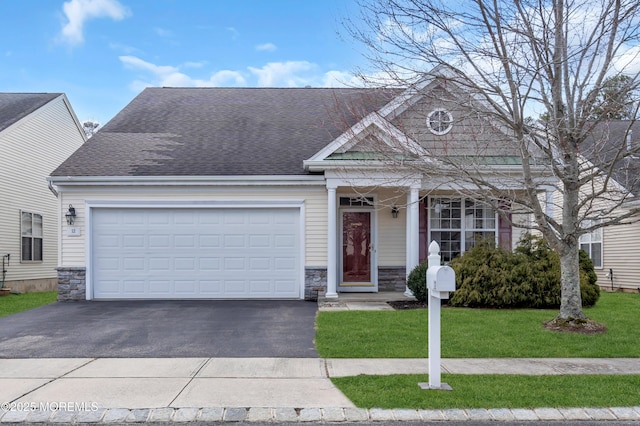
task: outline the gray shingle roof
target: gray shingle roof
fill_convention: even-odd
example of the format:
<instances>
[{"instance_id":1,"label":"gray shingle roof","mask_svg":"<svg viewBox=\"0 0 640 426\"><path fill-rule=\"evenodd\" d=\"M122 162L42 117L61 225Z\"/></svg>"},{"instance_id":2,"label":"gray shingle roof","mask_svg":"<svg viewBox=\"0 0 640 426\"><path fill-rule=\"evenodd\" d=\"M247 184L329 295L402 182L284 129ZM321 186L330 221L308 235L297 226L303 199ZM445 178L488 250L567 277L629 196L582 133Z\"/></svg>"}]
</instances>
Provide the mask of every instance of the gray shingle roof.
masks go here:
<instances>
[{"instance_id":1,"label":"gray shingle roof","mask_svg":"<svg viewBox=\"0 0 640 426\"><path fill-rule=\"evenodd\" d=\"M608 120L600 123L593 129L582 148L582 153L597 166L606 170L613 162L612 175L615 180L636 195L640 195L640 121L622 120Z\"/></svg>"},{"instance_id":2,"label":"gray shingle roof","mask_svg":"<svg viewBox=\"0 0 640 426\"><path fill-rule=\"evenodd\" d=\"M139 95L54 172L52 176L185 176L296 175L305 174L303 162L329 143L366 114L381 107L391 99L392 93L378 90L309 88L147 88Z\"/></svg>"},{"instance_id":3,"label":"gray shingle roof","mask_svg":"<svg viewBox=\"0 0 640 426\"><path fill-rule=\"evenodd\" d=\"M0 132L21 119L25 117L57 97L61 96L61 93L0 93Z\"/></svg>"}]
</instances>

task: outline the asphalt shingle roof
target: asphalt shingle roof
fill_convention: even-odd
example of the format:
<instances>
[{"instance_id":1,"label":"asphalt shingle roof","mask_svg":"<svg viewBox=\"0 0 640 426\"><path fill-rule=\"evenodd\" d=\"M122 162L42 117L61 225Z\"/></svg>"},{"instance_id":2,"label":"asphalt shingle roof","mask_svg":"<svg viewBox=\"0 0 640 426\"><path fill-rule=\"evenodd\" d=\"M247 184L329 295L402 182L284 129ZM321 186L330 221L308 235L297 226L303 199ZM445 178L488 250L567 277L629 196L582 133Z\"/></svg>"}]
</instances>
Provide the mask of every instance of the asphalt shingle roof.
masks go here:
<instances>
[{"instance_id":1,"label":"asphalt shingle roof","mask_svg":"<svg viewBox=\"0 0 640 426\"><path fill-rule=\"evenodd\" d=\"M212 176L255 175L304 175L303 161L320 150L366 114L381 107L391 100L392 93L372 89L278 88L147 88L139 95L54 172L52 176Z\"/></svg>"},{"instance_id":2,"label":"asphalt shingle roof","mask_svg":"<svg viewBox=\"0 0 640 426\"><path fill-rule=\"evenodd\" d=\"M612 175L615 180L629 190L636 196L640 195L640 121L622 120L609 120L600 123L594 128L585 142L582 153L597 166L606 170L612 164Z\"/></svg>"},{"instance_id":3,"label":"asphalt shingle roof","mask_svg":"<svg viewBox=\"0 0 640 426\"><path fill-rule=\"evenodd\" d=\"M4 130L16 122L25 117L57 97L61 96L61 93L0 93L0 131Z\"/></svg>"}]
</instances>

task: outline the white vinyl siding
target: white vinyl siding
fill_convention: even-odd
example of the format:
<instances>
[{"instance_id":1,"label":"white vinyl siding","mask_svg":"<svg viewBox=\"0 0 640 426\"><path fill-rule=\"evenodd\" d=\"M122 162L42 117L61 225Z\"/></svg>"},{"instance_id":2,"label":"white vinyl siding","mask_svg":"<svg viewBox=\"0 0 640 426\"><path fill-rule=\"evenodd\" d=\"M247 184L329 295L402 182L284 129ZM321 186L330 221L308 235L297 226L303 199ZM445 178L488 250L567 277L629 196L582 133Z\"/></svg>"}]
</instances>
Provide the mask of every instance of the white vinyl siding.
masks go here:
<instances>
[{"instance_id":1,"label":"white vinyl siding","mask_svg":"<svg viewBox=\"0 0 640 426\"><path fill-rule=\"evenodd\" d=\"M636 292L640 285L638 278L640 275L640 241L638 237L640 234L640 221L629 225L611 226L602 229L602 235L605 246L603 252L603 269L595 269L598 276L598 284L606 289L610 289L612 285L609 275L611 268L613 271L613 285L614 289L623 288Z\"/></svg>"},{"instance_id":2,"label":"white vinyl siding","mask_svg":"<svg viewBox=\"0 0 640 426\"><path fill-rule=\"evenodd\" d=\"M84 140L77 122L69 109L64 97L60 96L7 128L0 132L0 183L0 199L2 203L0 210L0 236L2 255L11 254L11 262L7 270L6 281L13 281L55 278L57 274L55 269L58 265L58 221L60 217L60 203L48 188L46 177L77 149L81 146ZM21 211L39 213L43 219L42 231L43 245L42 262L20 262L21 256Z\"/></svg>"},{"instance_id":3,"label":"white vinyl siding","mask_svg":"<svg viewBox=\"0 0 640 426\"><path fill-rule=\"evenodd\" d=\"M379 267L383 268L386 267L405 266L406 252L406 241L407 195L392 189L381 189L377 192L378 196L378 205L376 209L378 213L378 245L377 250ZM395 205L398 209L398 217L393 219L391 207Z\"/></svg>"},{"instance_id":4,"label":"white vinyl siding","mask_svg":"<svg viewBox=\"0 0 640 426\"><path fill-rule=\"evenodd\" d=\"M76 210L76 220L73 226L81 229L81 235L72 237L67 235L68 225L63 220L61 266L85 266L86 222L85 202L156 202L205 203L209 202L224 203L235 203L300 202L304 203L305 265L315 267L326 267L327 245L327 192L323 185L316 186L250 187L241 186L197 187L164 186L160 187L100 187L94 186L84 188L62 187L61 202L64 206L73 205Z\"/></svg>"}]
</instances>

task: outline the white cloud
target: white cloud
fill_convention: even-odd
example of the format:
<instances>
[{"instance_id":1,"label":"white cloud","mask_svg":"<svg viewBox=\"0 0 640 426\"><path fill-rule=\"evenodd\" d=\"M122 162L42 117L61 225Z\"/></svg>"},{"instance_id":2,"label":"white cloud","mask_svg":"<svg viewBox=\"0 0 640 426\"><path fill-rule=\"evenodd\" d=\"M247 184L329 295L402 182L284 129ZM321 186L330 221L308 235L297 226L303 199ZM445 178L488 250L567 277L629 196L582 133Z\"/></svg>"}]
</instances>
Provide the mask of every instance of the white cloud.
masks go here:
<instances>
[{"instance_id":1,"label":"white cloud","mask_svg":"<svg viewBox=\"0 0 640 426\"><path fill-rule=\"evenodd\" d=\"M123 64L127 67L131 69L140 69L148 71L153 74L161 76L168 75L173 73L178 72L178 68L170 66L159 66L145 61L141 59L134 56L120 56L119 58Z\"/></svg>"},{"instance_id":2,"label":"white cloud","mask_svg":"<svg viewBox=\"0 0 640 426\"><path fill-rule=\"evenodd\" d=\"M261 51L273 51L277 50L277 46L275 44L271 43L263 43L265 44L260 44L256 46L256 50Z\"/></svg>"},{"instance_id":3,"label":"white cloud","mask_svg":"<svg viewBox=\"0 0 640 426\"><path fill-rule=\"evenodd\" d=\"M307 85L311 85L314 79L314 75L303 76L302 74L313 70L317 68L315 64L305 61L289 61L285 62L274 62L268 63L261 68L248 67L249 71L258 78L257 85L261 87L298 87Z\"/></svg>"},{"instance_id":4,"label":"white cloud","mask_svg":"<svg viewBox=\"0 0 640 426\"><path fill-rule=\"evenodd\" d=\"M615 73L620 72L624 74L632 76L640 73L640 46L631 46L624 50L615 57L612 62L612 74Z\"/></svg>"},{"instance_id":5,"label":"white cloud","mask_svg":"<svg viewBox=\"0 0 640 426\"><path fill-rule=\"evenodd\" d=\"M197 78L187 75L185 69L198 68L206 64L199 62L187 62L178 66L162 65L157 65L131 55L118 57L125 68L142 73L130 86L135 92L149 86L158 87L243 87L247 86L262 87L358 87L363 86L363 81L357 78L351 73L344 71L333 70L322 73L318 71L318 66L312 62L302 61L272 62L260 67L249 67L245 70L219 70L214 72L207 78Z\"/></svg>"},{"instance_id":6,"label":"white cloud","mask_svg":"<svg viewBox=\"0 0 640 426\"><path fill-rule=\"evenodd\" d=\"M164 66L156 65L133 56L120 56L119 58L126 68L134 70L146 71L151 74L151 82L147 82L140 80L134 81L131 86L137 92L142 88L152 86L183 87L215 87L227 85L236 86L241 86L246 85L246 81L240 72L229 70L222 70L214 73L207 79L201 79L193 78L182 72L180 68L192 68L196 65L201 65L200 63L188 62L179 67L171 66Z\"/></svg>"},{"instance_id":7,"label":"white cloud","mask_svg":"<svg viewBox=\"0 0 640 426\"><path fill-rule=\"evenodd\" d=\"M130 15L130 12L121 4L116 0L71 0L63 3L63 11L68 22L62 27L61 36L63 40L73 45L81 44L84 40L83 28L86 22L91 19L107 17L116 20L121 20Z\"/></svg>"},{"instance_id":8,"label":"white cloud","mask_svg":"<svg viewBox=\"0 0 640 426\"><path fill-rule=\"evenodd\" d=\"M321 87L362 87L364 84L363 80L357 77L351 72L334 70L326 72L322 78Z\"/></svg>"}]
</instances>

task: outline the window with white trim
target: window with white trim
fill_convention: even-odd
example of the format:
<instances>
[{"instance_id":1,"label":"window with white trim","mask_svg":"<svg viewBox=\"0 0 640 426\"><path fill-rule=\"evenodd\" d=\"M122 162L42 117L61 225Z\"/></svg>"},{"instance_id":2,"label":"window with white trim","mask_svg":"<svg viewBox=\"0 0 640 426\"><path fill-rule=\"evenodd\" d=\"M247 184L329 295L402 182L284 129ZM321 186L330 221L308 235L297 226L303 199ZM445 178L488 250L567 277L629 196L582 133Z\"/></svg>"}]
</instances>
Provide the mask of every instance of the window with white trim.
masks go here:
<instances>
[{"instance_id":1,"label":"window with white trim","mask_svg":"<svg viewBox=\"0 0 640 426\"><path fill-rule=\"evenodd\" d=\"M34 261L35 262L43 261L43 216L39 214L23 211L21 211L21 261L26 262Z\"/></svg>"},{"instance_id":2,"label":"window with white trim","mask_svg":"<svg viewBox=\"0 0 640 426\"><path fill-rule=\"evenodd\" d=\"M598 228L587 234L583 234L580 238L580 249L584 250L588 254L592 261L595 268L603 268L603 232L602 228ZM600 220L592 220L588 219L583 222L583 227L588 228L600 223Z\"/></svg>"},{"instance_id":3,"label":"window with white trim","mask_svg":"<svg viewBox=\"0 0 640 426\"><path fill-rule=\"evenodd\" d=\"M427 125L429 129L433 134L438 135L443 135L447 133L451 130L453 122L453 118L450 112L444 109L437 109L429 113L427 117Z\"/></svg>"},{"instance_id":4,"label":"window with white trim","mask_svg":"<svg viewBox=\"0 0 640 426\"><path fill-rule=\"evenodd\" d=\"M435 240L440 246L441 259L445 262L449 261L473 247L477 242L488 238L497 241L497 212L490 207L473 200L459 197L432 197L429 204L429 241Z\"/></svg>"}]
</instances>

